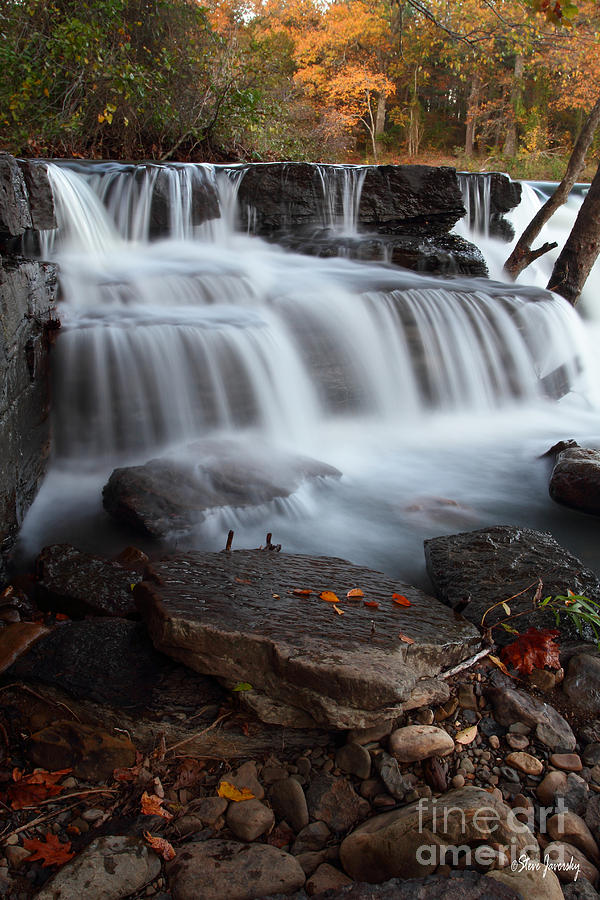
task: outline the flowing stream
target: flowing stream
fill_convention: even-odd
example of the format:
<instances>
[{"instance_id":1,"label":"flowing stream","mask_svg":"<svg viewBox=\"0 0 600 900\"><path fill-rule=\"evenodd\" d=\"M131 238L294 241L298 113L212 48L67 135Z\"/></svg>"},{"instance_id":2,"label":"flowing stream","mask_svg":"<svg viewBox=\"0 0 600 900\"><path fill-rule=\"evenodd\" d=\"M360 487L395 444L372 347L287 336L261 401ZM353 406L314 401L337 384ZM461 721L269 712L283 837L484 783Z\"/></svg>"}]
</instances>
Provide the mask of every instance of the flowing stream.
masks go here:
<instances>
[{"instance_id":1,"label":"flowing stream","mask_svg":"<svg viewBox=\"0 0 600 900\"><path fill-rule=\"evenodd\" d=\"M598 268L592 273L580 315L562 300L537 289L547 282L549 261L541 260L514 285L481 279L428 277L382 264L303 257L236 230L236 191L244 172L236 167L115 165L54 164L50 169L61 228L43 239L42 255L60 263L62 328L53 355L53 456L50 471L21 531L20 554L26 559L50 542L67 541L89 551L116 553L127 543L145 544L113 523L101 508L101 489L115 466L139 464L200 437L233 436L249 448L259 447L268 469L268 447L305 453L339 468L343 477L304 484L291 498L248 510L223 509L210 514L191 536L148 549L157 554L175 546L222 549L230 527L236 531L234 547L260 546L269 530L286 551L340 556L427 587L422 548L424 538L501 523L547 529L600 573L598 521L555 506L547 495L548 461L537 458L559 439L574 438L591 447L599 443L600 377L591 348L600 312ZM364 168L319 166L323 190L323 225L342 235L354 234ZM221 217L197 225L193 191L204 183L217 187ZM472 238L484 251L492 276L498 279L510 246L483 234ZM152 197L159 178L168 182L167 234L156 238ZM518 230L531 216L543 186L524 186L523 203L511 216ZM576 195L549 230L567 234L580 200ZM557 370L567 393L552 397ZM468 237L464 221L456 230Z\"/></svg>"}]
</instances>

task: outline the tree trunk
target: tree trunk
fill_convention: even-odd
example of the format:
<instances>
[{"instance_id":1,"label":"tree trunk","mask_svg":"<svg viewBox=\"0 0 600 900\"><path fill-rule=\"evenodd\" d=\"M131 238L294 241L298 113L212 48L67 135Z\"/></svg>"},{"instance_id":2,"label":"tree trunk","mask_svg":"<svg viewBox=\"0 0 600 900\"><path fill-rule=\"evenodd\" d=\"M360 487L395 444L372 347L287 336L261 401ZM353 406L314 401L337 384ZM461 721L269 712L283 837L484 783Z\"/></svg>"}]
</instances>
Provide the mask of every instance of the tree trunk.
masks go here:
<instances>
[{"instance_id":1,"label":"tree trunk","mask_svg":"<svg viewBox=\"0 0 600 900\"><path fill-rule=\"evenodd\" d=\"M503 151L503 155L510 158L515 157L517 150L517 118L522 92L522 78L524 70L524 59L522 54L517 54L515 58L513 84L511 92L511 117L505 139Z\"/></svg>"},{"instance_id":2,"label":"tree trunk","mask_svg":"<svg viewBox=\"0 0 600 900\"><path fill-rule=\"evenodd\" d=\"M478 73L475 73L472 79L467 108L465 144L465 155L470 159L474 153L475 128L481 87L481 79Z\"/></svg>"},{"instance_id":3,"label":"tree trunk","mask_svg":"<svg viewBox=\"0 0 600 900\"><path fill-rule=\"evenodd\" d=\"M557 292L575 306L588 275L600 252L600 164L585 198L574 225L562 251L556 262L547 289Z\"/></svg>"},{"instance_id":4,"label":"tree trunk","mask_svg":"<svg viewBox=\"0 0 600 900\"><path fill-rule=\"evenodd\" d=\"M378 138L383 135L385 126L386 106L386 95L381 91L378 96L376 115L375 136Z\"/></svg>"},{"instance_id":5,"label":"tree trunk","mask_svg":"<svg viewBox=\"0 0 600 900\"><path fill-rule=\"evenodd\" d=\"M600 96L588 117L580 133L568 163L567 169L562 181L554 193L539 210L523 232L512 251L504 266L506 272L514 278L531 262L556 245L547 243L537 250L532 251L531 246L543 227L553 214L566 200L574 184L581 173L585 164L585 158L597 127L600 122Z\"/></svg>"}]
</instances>

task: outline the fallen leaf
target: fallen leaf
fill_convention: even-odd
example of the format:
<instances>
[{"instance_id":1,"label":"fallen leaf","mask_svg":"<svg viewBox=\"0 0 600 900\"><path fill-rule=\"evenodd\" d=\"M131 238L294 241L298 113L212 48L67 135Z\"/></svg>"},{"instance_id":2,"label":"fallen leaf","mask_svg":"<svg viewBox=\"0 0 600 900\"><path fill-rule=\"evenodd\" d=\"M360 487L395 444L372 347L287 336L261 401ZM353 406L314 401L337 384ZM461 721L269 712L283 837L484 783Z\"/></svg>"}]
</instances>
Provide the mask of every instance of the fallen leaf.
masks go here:
<instances>
[{"instance_id":1,"label":"fallen leaf","mask_svg":"<svg viewBox=\"0 0 600 900\"><path fill-rule=\"evenodd\" d=\"M513 642L502 649L500 656L503 662L515 669L522 674L530 674L534 668L542 669L546 666L555 669L560 669L559 645L554 642L560 633L557 629L548 629L538 630L535 626L531 626Z\"/></svg>"},{"instance_id":2,"label":"fallen leaf","mask_svg":"<svg viewBox=\"0 0 600 900\"><path fill-rule=\"evenodd\" d=\"M339 608L335 603L333 606L333 608L338 615L344 615L344 611Z\"/></svg>"},{"instance_id":3,"label":"fallen leaf","mask_svg":"<svg viewBox=\"0 0 600 900\"><path fill-rule=\"evenodd\" d=\"M23 845L26 850L30 851L31 855L27 858L27 862L40 861L43 867L47 867L57 865L62 865L73 857L75 853L71 851L71 842L61 843L57 836L49 831L45 836L46 840L24 838Z\"/></svg>"},{"instance_id":4,"label":"fallen leaf","mask_svg":"<svg viewBox=\"0 0 600 900\"><path fill-rule=\"evenodd\" d=\"M115 768L113 771L113 777L116 781L125 782L135 782L140 773L142 766L139 764L129 768Z\"/></svg>"},{"instance_id":5,"label":"fallen leaf","mask_svg":"<svg viewBox=\"0 0 600 900\"><path fill-rule=\"evenodd\" d=\"M166 861L170 861L175 857L176 853L172 845L165 839L151 835L149 832L145 831L143 835L146 841L152 849Z\"/></svg>"},{"instance_id":6,"label":"fallen leaf","mask_svg":"<svg viewBox=\"0 0 600 900\"><path fill-rule=\"evenodd\" d=\"M338 596L334 592L330 591L322 591L319 595L320 599L329 602L336 603L340 603Z\"/></svg>"},{"instance_id":7,"label":"fallen leaf","mask_svg":"<svg viewBox=\"0 0 600 900\"><path fill-rule=\"evenodd\" d=\"M162 817L169 820L173 818L172 814L162 808L163 799L154 794L150 795L145 790L141 799L141 812L145 815L154 815Z\"/></svg>"},{"instance_id":8,"label":"fallen leaf","mask_svg":"<svg viewBox=\"0 0 600 900\"><path fill-rule=\"evenodd\" d=\"M355 588L347 591L347 598L349 599L356 598L360 598L364 597L363 591L359 588Z\"/></svg>"},{"instance_id":9,"label":"fallen leaf","mask_svg":"<svg viewBox=\"0 0 600 900\"><path fill-rule=\"evenodd\" d=\"M379 608L379 603L376 601L370 600L372 601L364 601L364 606L370 608L376 609Z\"/></svg>"},{"instance_id":10,"label":"fallen leaf","mask_svg":"<svg viewBox=\"0 0 600 900\"><path fill-rule=\"evenodd\" d=\"M411 638L400 632L398 636L400 640L408 644L413 644L415 643L414 639Z\"/></svg>"},{"instance_id":11,"label":"fallen leaf","mask_svg":"<svg viewBox=\"0 0 600 900\"><path fill-rule=\"evenodd\" d=\"M490 654L487 658L505 674L511 677L509 672L507 668L503 662L499 658L495 656Z\"/></svg>"},{"instance_id":12,"label":"fallen leaf","mask_svg":"<svg viewBox=\"0 0 600 900\"><path fill-rule=\"evenodd\" d=\"M295 588L297 589L293 589L291 593L298 596L308 596L312 594L314 592L310 589L303 589Z\"/></svg>"},{"instance_id":13,"label":"fallen leaf","mask_svg":"<svg viewBox=\"0 0 600 900\"><path fill-rule=\"evenodd\" d=\"M218 796L237 802L254 799L255 795L251 792L249 788L244 787L240 790L232 784L226 781L221 781L217 790Z\"/></svg>"},{"instance_id":14,"label":"fallen leaf","mask_svg":"<svg viewBox=\"0 0 600 900\"><path fill-rule=\"evenodd\" d=\"M177 790L195 785L204 777L204 770L206 766L205 761L195 758L185 758L179 762L178 775L176 780L173 785L173 790Z\"/></svg>"},{"instance_id":15,"label":"fallen leaf","mask_svg":"<svg viewBox=\"0 0 600 900\"><path fill-rule=\"evenodd\" d=\"M249 683L245 682L238 682L232 689L233 692L245 692L253 690L253 686Z\"/></svg>"},{"instance_id":16,"label":"fallen leaf","mask_svg":"<svg viewBox=\"0 0 600 900\"><path fill-rule=\"evenodd\" d=\"M276 599L280 599L280 595L276 593L272 593L272 598Z\"/></svg>"},{"instance_id":17,"label":"fallen leaf","mask_svg":"<svg viewBox=\"0 0 600 900\"><path fill-rule=\"evenodd\" d=\"M477 725L472 725L458 732L455 736L455 741L460 744L465 745L472 743L475 739L477 735L478 731Z\"/></svg>"},{"instance_id":18,"label":"fallen leaf","mask_svg":"<svg viewBox=\"0 0 600 900\"><path fill-rule=\"evenodd\" d=\"M71 620L69 616L63 613L56 613L55 615L55 619L57 622L62 621L66 621Z\"/></svg>"},{"instance_id":19,"label":"fallen leaf","mask_svg":"<svg viewBox=\"0 0 600 900\"><path fill-rule=\"evenodd\" d=\"M252 581L249 579L243 579L236 576L235 578L234 576L234 581L240 584L252 584Z\"/></svg>"},{"instance_id":20,"label":"fallen leaf","mask_svg":"<svg viewBox=\"0 0 600 900\"><path fill-rule=\"evenodd\" d=\"M19 810L31 806L36 806L39 802L58 795L64 788L56 783L72 771L71 767L53 772L43 770L24 776L20 769L14 769L12 774L15 782L7 788L6 797L8 802L13 810Z\"/></svg>"},{"instance_id":21,"label":"fallen leaf","mask_svg":"<svg viewBox=\"0 0 600 900\"><path fill-rule=\"evenodd\" d=\"M394 593L392 597L393 602L401 606L406 607L411 607L411 602L405 596Z\"/></svg>"}]
</instances>

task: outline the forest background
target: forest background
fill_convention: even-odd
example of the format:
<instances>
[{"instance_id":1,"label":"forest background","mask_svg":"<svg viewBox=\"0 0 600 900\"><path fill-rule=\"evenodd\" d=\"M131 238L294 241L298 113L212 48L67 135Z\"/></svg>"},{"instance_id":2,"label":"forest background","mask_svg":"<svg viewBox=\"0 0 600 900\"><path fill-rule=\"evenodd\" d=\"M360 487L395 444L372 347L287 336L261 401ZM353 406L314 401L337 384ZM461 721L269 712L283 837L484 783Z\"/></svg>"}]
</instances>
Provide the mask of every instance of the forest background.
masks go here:
<instances>
[{"instance_id":1,"label":"forest background","mask_svg":"<svg viewBox=\"0 0 600 900\"><path fill-rule=\"evenodd\" d=\"M546 0L399 0L210 0L202 4L185 0L54 0L4 0L0 10L0 147L16 155L212 161L288 159L333 162L373 162L449 164L472 171L500 168L515 177L560 180L581 125L600 94L600 9L596 0L550 3ZM589 158L597 157L600 140L596 135Z\"/></svg>"}]
</instances>

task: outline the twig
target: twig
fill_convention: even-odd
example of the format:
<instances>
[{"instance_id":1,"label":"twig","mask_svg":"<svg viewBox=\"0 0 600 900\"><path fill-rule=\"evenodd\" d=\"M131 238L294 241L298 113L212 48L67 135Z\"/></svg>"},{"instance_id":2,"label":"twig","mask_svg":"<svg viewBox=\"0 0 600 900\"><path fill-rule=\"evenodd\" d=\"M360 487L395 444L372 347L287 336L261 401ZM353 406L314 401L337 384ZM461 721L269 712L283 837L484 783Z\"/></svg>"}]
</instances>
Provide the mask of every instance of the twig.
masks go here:
<instances>
[{"instance_id":1,"label":"twig","mask_svg":"<svg viewBox=\"0 0 600 900\"><path fill-rule=\"evenodd\" d=\"M464 661L450 669L440 674L440 677L445 679L461 671L471 667L475 663L489 655L493 652L492 646L481 650L472 657Z\"/></svg>"},{"instance_id":2,"label":"twig","mask_svg":"<svg viewBox=\"0 0 600 900\"><path fill-rule=\"evenodd\" d=\"M55 810L43 816L39 816L25 824L15 829L7 834L3 832L0 836L0 840L5 841L10 837L37 825L69 810L78 806L80 803L73 803L67 807Z\"/></svg>"},{"instance_id":3,"label":"twig","mask_svg":"<svg viewBox=\"0 0 600 900\"><path fill-rule=\"evenodd\" d=\"M10 688L20 689L29 693L44 702L51 703L58 706L63 707L79 722L81 721L75 712L63 702L55 700L50 697L46 697L38 693L26 685L19 683L10 683L10 684L0 687L0 691L8 690Z\"/></svg>"},{"instance_id":4,"label":"twig","mask_svg":"<svg viewBox=\"0 0 600 900\"><path fill-rule=\"evenodd\" d=\"M79 797L91 794L96 794L100 793L105 794L119 793L118 789L107 789L90 789L82 791L79 791L68 794L48 798L40 801L34 806L25 806L20 808L25 809L35 809L40 806L60 802L65 799L69 799L73 797Z\"/></svg>"},{"instance_id":5,"label":"twig","mask_svg":"<svg viewBox=\"0 0 600 900\"><path fill-rule=\"evenodd\" d=\"M219 723L233 714L232 712L228 712L218 717L210 726L205 729L186 738L172 745L166 749L165 754L169 753L181 746L195 739L200 737L214 729Z\"/></svg>"},{"instance_id":6,"label":"twig","mask_svg":"<svg viewBox=\"0 0 600 900\"><path fill-rule=\"evenodd\" d=\"M230 530L228 534L227 542L226 544L225 551L228 552L231 550L232 542L233 542L234 532L233 530Z\"/></svg>"}]
</instances>

